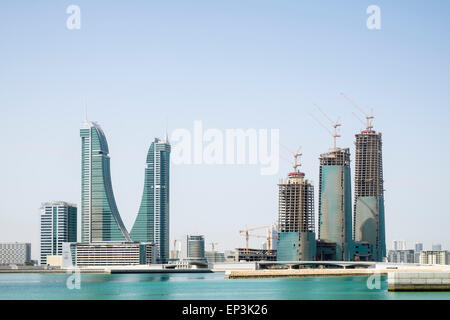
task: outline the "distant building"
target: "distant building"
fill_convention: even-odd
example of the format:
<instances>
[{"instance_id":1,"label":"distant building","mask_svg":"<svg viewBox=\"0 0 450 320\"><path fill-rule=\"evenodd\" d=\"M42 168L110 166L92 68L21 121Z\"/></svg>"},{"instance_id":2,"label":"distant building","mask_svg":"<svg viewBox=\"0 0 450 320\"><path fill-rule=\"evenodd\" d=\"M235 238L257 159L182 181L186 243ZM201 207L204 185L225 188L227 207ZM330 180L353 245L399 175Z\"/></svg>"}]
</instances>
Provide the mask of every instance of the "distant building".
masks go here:
<instances>
[{"instance_id":1,"label":"distant building","mask_svg":"<svg viewBox=\"0 0 450 320\"><path fill-rule=\"evenodd\" d=\"M423 251L423 243L415 243L415 248L414 259L414 263L420 263L420 252Z\"/></svg>"},{"instance_id":2,"label":"distant building","mask_svg":"<svg viewBox=\"0 0 450 320\"><path fill-rule=\"evenodd\" d=\"M142 199L139 211L130 233L132 240L142 242L154 242L158 263L167 263L170 257L169 242L169 204L170 156L171 148L167 136L163 139L156 138L151 144L148 151L146 160L144 188Z\"/></svg>"},{"instance_id":3,"label":"distant building","mask_svg":"<svg viewBox=\"0 0 450 320\"><path fill-rule=\"evenodd\" d=\"M432 244L432 251L442 251L442 245L440 244Z\"/></svg>"},{"instance_id":4,"label":"distant building","mask_svg":"<svg viewBox=\"0 0 450 320\"><path fill-rule=\"evenodd\" d=\"M423 243L415 243L415 252L418 252L423 251Z\"/></svg>"},{"instance_id":5,"label":"distant building","mask_svg":"<svg viewBox=\"0 0 450 320\"><path fill-rule=\"evenodd\" d=\"M68 252L71 256L73 264L77 266L120 266L150 264L155 263L155 259L154 244L150 243L126 242L101 242L97 243L65 243L63 251Z\"/></svg>"},{"instance_id":6,"label":"distant building","mask_svg":"<svg viewBox=\"0 0 450 320\"><path fill-rule=\"evenodd\" d=\"M238 262L238 256L234 250L225 250L224 253L225 258L225 262Z\"/></svg>"},{"instance_id":7,"label":"distant building","mask_svg":"<svg viewBox=\"0 0 450 320\"><path fill-rule=\"evenodd\" d=\"M62 201L55 201L51 202L42 203L41 209L40 222L41 226L40 231L40 245L41 243L40 261L41 265L47 264L47 256L62 256L62 244L65 242L77 242L77 208L75 204Z\"/></svg>"},{"instance_id":8,"label":"distant building","mask_svg":"<svg viewBox=\"0 0 450 320\"><path fill-rule=\"evenodd\" d=\"M4 243L0 243L0 265L11 265L9 264L18 265L23 265L31 263L31 243L21 243L13 242L15 243L6 242Z\"/></svg>"},{"instance_id":9,"label":"distant building","mask_svg":"<svg viewBox=\"0 0 450 320\"><path fill-rule=\"evenodd\" d=\"M420 256L420 263L423 264L431 264L444 265L449 264L448 257L448 251L444 250L439 251L435 251L431 250L433 251L421 251Z\"/></svg>"},{"instance_id":10,"label":"distant building","mask_svg":"<svg viewBox=\"0 0 450 320\"><path fill-rule=\"evenodd\" d=\"M406 241L402 240L394 240L393 243L393 250L407 250Z\"/></svg>"},{"instance_id":11,"label":"distant building","mask_svg":"<svg viewBox=\"0 0 450 320\"><path fill-rule=\"evenodd\" d=\"M205 241L203 235L186 235L186 238L182 242L181 255L181 259L185 260L194 261L201 261L206 262L205 253Z\"/></svg>"},{"instance_id":12,"label":"distant building","mask_svg":"<svg viewBox=\"0 0 450 320\"><path fill-rule=\"evenodd\" d=\"M276 261L277 259L277 251L275 250L271 250L251 249L249 247L248 252L247 252L246 248L237 248L235 252L235 256L234 260L235 262L246 261Z\"/></svg>"},{"instance_id":13,"label":"distant building","mask_svg":"<svg viewBox=\"0 0 450 320\"><path fill-rule=\"evenodd\" d=\"M415 263L414 250L389 250L388 255L388 262L395 263Z\"/></svg>"},{"instance_id":14,"label":"distant building","mask_svg":"<svg viewBox=\"0 0 450 320\"><path fill-rule=\"evenodd\" d=\"M214 251L214 253L211 251L206 251L205 253L205 257L209 265L211 265L215 263L221 263L226 262L226 260L224 252L218 252Z\"/></svg>"},{"instance_id":15,"label":"distant building","mask_svg":"<svg viewBox=\"0 0 450 320\"><path fill-rule=\"evenodd\" d=\"M180 257L180 250L170 250L169 260L173 260L171 261L178 260Z\"/></svg>"}]
</instances>

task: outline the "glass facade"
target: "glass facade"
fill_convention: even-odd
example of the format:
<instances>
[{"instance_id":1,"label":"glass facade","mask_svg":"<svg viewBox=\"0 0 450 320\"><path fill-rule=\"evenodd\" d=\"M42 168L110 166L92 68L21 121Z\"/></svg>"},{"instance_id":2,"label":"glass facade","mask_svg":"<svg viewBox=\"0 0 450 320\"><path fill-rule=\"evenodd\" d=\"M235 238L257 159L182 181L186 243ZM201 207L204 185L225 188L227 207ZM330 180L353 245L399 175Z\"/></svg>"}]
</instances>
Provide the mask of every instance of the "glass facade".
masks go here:
<instances>
[{"instance_id":1,"label":"glass facade","mask_svg":"<svg viewBox=\"0 0 450 320\"><path fill-rule=\"evenodd\" d=\"M169 258L169 181L170 159L170 145L167 140L154 139L149 149L146 161L144 187L142 199L138 214L130 234L134 241L155 243L156 263L167 263Z\"/></svg>"},{"instance_id":2,"label":"glass facade","mask_svg":"<svg viewBox=\"0 0 450 320\"><path fill-rule=\"evenodd\" d=\"M353 243L352 238L352 213L350 163L350 154L349 149L340 149L338 148L321 155L320 160L321 164L320 171L319 200L319 239L326 242L336 244L336 255L335 260L343 261L347 261L351 260Z\"/></svg>"},{"instance_id":3,"label":"glass facade","mask_svg":"<svg viewBox=\"0 0 450 320\"><path fill-rule=\"evenodd\" d=\"M106 138L98 123L86 121L84 127L80 130L80 134L82 142L82 197L81 201L82 235L82 242L123 241L132 241L124 225L117 208L112 188L111 180L109 151Z\"/></svg>"},{"instance_id":4,"label":"glass facade","mask_svg":"<svg viewBox=\"0 0 450 320\"><path fill-rule=\"evenodd\" d=\"M40 258L41 264L47 264L47 256L52 255L62 255L64 242L77 242L77 209L76 205L61 201L44 203L43 202L41 209L41 235L40 233L41 241L41 253Z\"/></svg>"}]
</instances>

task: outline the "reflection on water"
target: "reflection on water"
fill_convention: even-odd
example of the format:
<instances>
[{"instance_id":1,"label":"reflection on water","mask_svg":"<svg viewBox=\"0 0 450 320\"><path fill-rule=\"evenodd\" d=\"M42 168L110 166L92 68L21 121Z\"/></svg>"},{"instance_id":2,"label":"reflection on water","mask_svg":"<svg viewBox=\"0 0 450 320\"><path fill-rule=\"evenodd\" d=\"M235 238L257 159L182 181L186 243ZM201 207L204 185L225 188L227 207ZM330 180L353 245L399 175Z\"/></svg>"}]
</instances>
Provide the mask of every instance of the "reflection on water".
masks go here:
<instances>
[{"instance_id":1,"label":"reflection on water","mask_svg":"<svg viewBox=\"0 0 450 320\"><path fill-rule=\"evenodd\" d=\"M450 299L450 292L387 292L386 276L382 277L381 289L368 290L366 276L355 277L327 277L293 278L241 279L226 280L223 273L187 274L81 274L81 286L79 290L69 290L66 284L69 274L0 274L0 299L152 299L252 299L256 300L273 299L420 299Z\"/></svg>"}]
</instances>

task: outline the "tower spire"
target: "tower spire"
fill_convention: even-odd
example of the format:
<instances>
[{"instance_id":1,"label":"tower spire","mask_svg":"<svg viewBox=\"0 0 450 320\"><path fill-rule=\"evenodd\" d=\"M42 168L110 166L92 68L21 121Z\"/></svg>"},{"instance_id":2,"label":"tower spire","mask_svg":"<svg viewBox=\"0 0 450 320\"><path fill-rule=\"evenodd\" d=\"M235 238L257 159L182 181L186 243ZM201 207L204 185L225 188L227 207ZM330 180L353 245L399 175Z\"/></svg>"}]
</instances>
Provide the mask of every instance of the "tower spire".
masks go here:
<instances>
[{"instance_id":1,"label":"tower spire","mask_svg":"<svg viewBox=\"0 0 450 320\"><path fill-rule=\"evenodd\" d=\"M88 110L86 98L84 102L85 106L85 121L87 124L88 120Z\"/></svg>"}]
</instances>

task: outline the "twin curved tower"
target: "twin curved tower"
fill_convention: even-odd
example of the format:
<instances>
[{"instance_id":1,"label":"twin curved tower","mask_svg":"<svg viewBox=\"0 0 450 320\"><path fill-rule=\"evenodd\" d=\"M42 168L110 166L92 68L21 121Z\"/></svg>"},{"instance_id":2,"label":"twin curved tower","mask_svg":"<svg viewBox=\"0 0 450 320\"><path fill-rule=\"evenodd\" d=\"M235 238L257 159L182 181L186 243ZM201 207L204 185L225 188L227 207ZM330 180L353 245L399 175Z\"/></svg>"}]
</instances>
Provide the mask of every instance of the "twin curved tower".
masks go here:
<instances>
[{"instance_id":1,"label":"twin curved tower","mask_svg":"<svg viewBox=\"0 0 450 320\"><path fill-rule=\"evenodd\" d=\"M144 188L141 204L137 217L131 231L131 236L133 240L141 242L154 242L156 247L157 263L167 263L169 256L169 180L170 158L170 145L167 138L161 140L156 138L152 143L149 149L146 162Z\"/></svg>"},{"instance_id":2,"label":"twin curved tower","mask_svg":"<svg viewBox=\"0 0 450 320\"><path fill-rule=\"evenodd\" d=\"M145 173L145 183L141 206L130 235L127 230L120 216L114 197L111 180L109 150L105 135L98 123L86 121L80 131L82 143L82 161L81 212L82 242L126 241L153 242L156 248L156 260L160 263L166 263L169 256L169 183L170 145L166 139L162 141L156 139L151 145L147 157Z\"/></svg>"}]
</instances>

